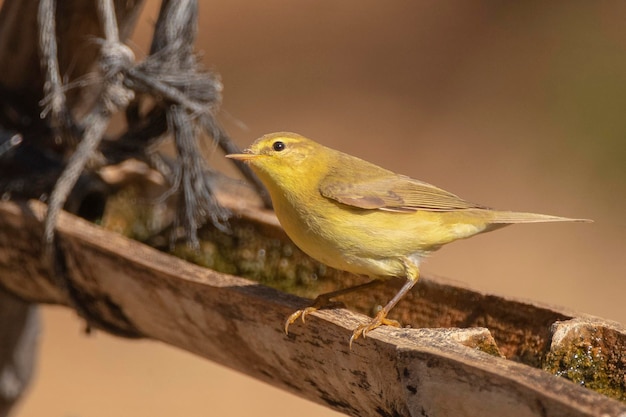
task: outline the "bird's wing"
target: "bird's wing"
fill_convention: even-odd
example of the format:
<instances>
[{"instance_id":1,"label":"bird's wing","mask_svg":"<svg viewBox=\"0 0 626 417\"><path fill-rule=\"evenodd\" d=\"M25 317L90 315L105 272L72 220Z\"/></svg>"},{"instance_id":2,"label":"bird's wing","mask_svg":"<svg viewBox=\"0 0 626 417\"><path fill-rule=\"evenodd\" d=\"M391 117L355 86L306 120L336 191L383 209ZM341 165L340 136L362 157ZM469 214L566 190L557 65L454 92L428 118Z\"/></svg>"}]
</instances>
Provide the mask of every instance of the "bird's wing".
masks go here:
<instances>
[{"instance_id":1,"label":"bird's wing","mask_svg":"<svg viewBox=\"0 0 626 417\"><path fill-rule=\"evenodd\" d=\"M377 209L393 211L413 211L417 210L438 211L449 211L461 209L487 208L467 201L453 194L427 183L404 176L390 173L381 177L358 179L352 182L345 181L336 175L330 174L320 182L319 192L325 197L350 206L365 209Z\"/></svg>"}]
</instances>

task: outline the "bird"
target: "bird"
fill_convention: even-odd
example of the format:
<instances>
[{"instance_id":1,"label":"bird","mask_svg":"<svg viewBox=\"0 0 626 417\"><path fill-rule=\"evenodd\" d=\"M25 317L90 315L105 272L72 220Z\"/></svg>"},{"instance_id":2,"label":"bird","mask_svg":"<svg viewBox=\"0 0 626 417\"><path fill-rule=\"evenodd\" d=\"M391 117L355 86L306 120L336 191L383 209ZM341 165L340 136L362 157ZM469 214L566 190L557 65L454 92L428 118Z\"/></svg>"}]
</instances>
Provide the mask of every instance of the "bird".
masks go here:
<instances>
[{"instance_id":1,"label":"bird","mask_svg":"<svg viewBox=\"0 0 626 417\"><path fill-rule=\"evenodd\" d=\"M227 158L245 161L268 189L276 216L287 235L301 250L316 260L333 268L372 278L368 283L319 295L309 307L296 311L286 319L284 327L286 334L290 326L300 317L304 322L307 315L327 305L335 297L370 286L391 277L400 277L406 280L398 292L370 321L355 328L349 341L351 348L353 341L382 325L401 326L398 322L387 317L391 309L409 292L419 279L422 260L448 243L517 223L562 222L586 222L591 221L542 214L497 210L465 200L452 193L425 182L396 173L356 157L322 145L299 134L288 132L278 132L265 135L255 141L242 153L225 155Z\"/></svg>"}]
</instances>

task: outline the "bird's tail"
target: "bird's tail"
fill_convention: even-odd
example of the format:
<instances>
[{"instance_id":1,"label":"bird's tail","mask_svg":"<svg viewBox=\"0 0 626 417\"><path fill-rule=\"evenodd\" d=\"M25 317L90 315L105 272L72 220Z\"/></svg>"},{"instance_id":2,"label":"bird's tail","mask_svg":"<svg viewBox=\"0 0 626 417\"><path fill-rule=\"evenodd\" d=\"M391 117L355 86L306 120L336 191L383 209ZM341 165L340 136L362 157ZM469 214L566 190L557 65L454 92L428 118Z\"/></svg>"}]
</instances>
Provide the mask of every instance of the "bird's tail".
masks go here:
<instances>
[{"instance_id":1,"label":"bird's tail","mask_svg":"<svg viewBox=\"0 0 626 417\"><path fill-rule=\"evenodd\" d=\"M523 212L503 211L494 211L492 220L491 218L489 223L496 224L502 224L529 223L558 222L593 222L592 220L586 219L578 219L549 215Z\"/></svg>"}]
</instances>

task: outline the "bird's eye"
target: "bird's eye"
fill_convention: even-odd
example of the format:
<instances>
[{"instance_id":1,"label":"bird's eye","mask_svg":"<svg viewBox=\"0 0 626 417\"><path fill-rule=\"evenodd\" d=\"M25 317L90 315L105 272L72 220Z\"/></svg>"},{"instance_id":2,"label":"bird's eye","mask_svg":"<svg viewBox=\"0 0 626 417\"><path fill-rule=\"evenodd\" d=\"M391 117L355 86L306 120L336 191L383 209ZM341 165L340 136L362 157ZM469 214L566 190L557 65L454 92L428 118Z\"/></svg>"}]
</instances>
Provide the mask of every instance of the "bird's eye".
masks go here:
<instances>
[{"instance_id":1,"label":"bird's eye","mask_svg":"<svg viewBox=\"0 0 626 417\"><path fill-rule=\"evenodd\" d=\"M277 141L273 143L272 147L274 151L279 152L285 149L286 146L284 142L280 141Z\"/></svg>"}]
</instances>

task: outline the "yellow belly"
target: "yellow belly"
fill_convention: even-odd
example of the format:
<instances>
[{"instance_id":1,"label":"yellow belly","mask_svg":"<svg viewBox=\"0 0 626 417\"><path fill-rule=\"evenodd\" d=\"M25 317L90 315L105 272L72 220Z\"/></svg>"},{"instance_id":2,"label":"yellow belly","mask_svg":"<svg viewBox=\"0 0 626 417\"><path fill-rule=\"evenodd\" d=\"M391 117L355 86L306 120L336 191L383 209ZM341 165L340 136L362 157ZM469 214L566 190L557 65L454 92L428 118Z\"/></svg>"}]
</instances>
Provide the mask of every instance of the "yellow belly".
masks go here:
<instances>
[{"instance_id":1,"label":"yellow belly","mask_svg":"<svg viewBox=\"0 0 626 417\"><path fill-rule=\"evenodd\" d=\"M315 259L332 267L354 273L374 277L403 276L405 272L405 258L409 259L417 266L421 258L452 241L472 236L485 230L487 225L484 219L479 218L471 221L454 212L438 212L418 211L405 213L376 210L357 209L328 200L320 196L314 205L303 206L292 200L284 198L274 198L276 214L286 232L298 247Z\"/></svg>"}]
</instances>

